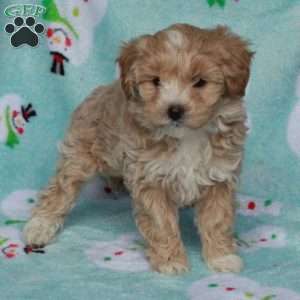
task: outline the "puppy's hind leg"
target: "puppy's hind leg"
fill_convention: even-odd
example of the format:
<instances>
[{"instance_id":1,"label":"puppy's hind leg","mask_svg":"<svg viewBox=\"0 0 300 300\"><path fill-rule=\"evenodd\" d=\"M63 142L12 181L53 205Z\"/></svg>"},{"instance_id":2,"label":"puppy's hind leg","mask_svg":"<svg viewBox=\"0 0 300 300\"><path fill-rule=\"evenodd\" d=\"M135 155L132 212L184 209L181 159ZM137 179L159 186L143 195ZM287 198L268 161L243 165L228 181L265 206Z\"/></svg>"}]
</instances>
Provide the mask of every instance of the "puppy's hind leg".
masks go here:
<instances>
[{"instance_id":1,"label":"puppy's hind leg","mask_svg":"<svg viewBox=\"0 0 300 300\"><path fill-rule=\"evenodd\" d=\"M78 147L66 142L62 148L62 157L59 163L56 174L52 179L49 184L39 195L39 201L36 207L33 209L31 218L25 226L24 231L24 237L27 245L38 246L43 246L49 243L54 237L59 228L63 225L64 218L69 212L74 205L76 196L82 183L84 182L96 173L96 164L88 154L78 150Z\"/></svg>"}]
</instances>

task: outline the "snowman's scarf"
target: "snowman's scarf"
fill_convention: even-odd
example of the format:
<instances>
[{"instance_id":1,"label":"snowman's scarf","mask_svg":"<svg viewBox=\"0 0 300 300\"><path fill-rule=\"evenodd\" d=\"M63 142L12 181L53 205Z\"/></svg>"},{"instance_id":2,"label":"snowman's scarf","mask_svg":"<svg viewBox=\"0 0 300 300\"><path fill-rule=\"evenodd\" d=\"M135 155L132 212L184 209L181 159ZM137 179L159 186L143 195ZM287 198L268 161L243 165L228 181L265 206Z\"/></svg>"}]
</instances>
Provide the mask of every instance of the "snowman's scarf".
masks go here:
<instances>
[{"instance_id":1,"label":"snowman's scarf","mask_svg":"<svg viewBox=\"0 0 300 300\"><path fill-rule=\"evenodd\" d=\"M10 111L9 107L6 107L5 114L5 119L6 125L8 132L7 136L6 145L12 148L17 144L19 144L19 139L15 132L13 130L12 126L10 122Z\"/></svg>"}]
</instances>

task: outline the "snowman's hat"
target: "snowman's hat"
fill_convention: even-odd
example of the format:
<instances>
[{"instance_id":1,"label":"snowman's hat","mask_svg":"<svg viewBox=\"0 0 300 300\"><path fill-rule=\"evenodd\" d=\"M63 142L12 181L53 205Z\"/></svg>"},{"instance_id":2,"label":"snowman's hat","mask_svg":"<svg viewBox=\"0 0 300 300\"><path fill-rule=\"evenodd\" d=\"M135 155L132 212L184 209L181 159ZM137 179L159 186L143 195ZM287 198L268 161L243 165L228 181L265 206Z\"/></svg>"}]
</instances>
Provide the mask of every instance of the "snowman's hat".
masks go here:
<instances>
[{"instance_id":1,"label":"snowman's hat","mask_svg":"<svg viewBox=\"0 0 300 300\"><path fill-rule=\"evenodd\" d=\"M25 121L28 123L30 118L37 115L36 111L32 109L32 105L30 102L25 108L22 104L21 107L21 109L22 115Z\"/></svg>"}]
</instances>

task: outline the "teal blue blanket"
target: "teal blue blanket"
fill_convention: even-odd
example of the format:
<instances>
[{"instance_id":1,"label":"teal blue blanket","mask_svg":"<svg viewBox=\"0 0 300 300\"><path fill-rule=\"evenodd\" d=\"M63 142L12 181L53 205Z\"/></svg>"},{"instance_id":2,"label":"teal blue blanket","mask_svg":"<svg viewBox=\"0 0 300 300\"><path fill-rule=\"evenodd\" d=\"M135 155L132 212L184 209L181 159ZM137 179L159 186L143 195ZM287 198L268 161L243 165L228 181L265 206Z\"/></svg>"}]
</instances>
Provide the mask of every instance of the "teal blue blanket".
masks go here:
<instances>
[{"instance_id":1,"label":"teal blue blanket","mask_svg":"<svg viewBox=\"0 0 300 300\"><path fill-rule=\"evenodd\" d=\"M49 0L29 2L1 0L0 5L0 246L0 299L24 300L49 299L114 299L267 300L300 300L300 63L300 0L191 0L187 1L169 0L123 0ZM237 201L236 239L246 266L242 274L211 274L201 260L199 239L192 223L192 211L182 210L181 227L192 270L187 274L176 277L167 277L151 271L144 255L144 244L135 227L128 195L116 193L98 179L86 185L81 194L79 203L68 219L64 230L53 244L38 250L26 248L22 241L21 230L36 200L36 195L54 172L58 152L57 145L62 139L72 111L96 85L108 83L119 76L115 61L121 41L141 34L154 32L175 22L184 22L203 27L226 24L234 31L252 42L252 49L256 52L246 98L249 130L245 159Z\"/></svg>"}]
</instances>

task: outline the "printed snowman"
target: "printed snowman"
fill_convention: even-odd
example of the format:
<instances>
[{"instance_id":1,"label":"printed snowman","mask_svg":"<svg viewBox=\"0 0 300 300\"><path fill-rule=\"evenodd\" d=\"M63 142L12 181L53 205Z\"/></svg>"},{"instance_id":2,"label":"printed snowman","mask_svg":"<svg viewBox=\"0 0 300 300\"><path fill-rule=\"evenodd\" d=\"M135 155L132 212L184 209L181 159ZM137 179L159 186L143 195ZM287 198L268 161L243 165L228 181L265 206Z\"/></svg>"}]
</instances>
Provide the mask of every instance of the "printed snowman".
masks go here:
<instances>
[{"instance_id":1,"label":"printed snowman","mask_svg":"<svg viewBox=\"0 0 300 300\"><path fill-rule=\"evenodd\" d=\"M297 79L296 86L296 94L299 100L295 105L289 117L289 119L287 129L287 140L291 150L299 157L300 157L300 74Z\"/></svg>"},{"instance_id":2,"label":"printed snowman","mask_svg":"<svg viewBox=\"0 0 300 300\"><path fill-rule=\"evenodd\" d=\"M22 101L20 96L16 94L8 94L0 98L0 142L4 143L7 147L13 148L20 143L20 137L24 134L26 125L32 117L37 115L31 104L24 106L21 103Z\"/></svg>"},{"instance_id":3,"label":"printed snowman","mask_svg":"<svg viewBox=\"0 0 300 300\"><path fill-rule=\"evenodd\" d=\"M51 72L56 73L63 75L65 74L64 66L64 62L69 62L69 57L73 49L73 38L69 30L57 23L50 23L47 30L47 41L49 49L51 50L50 53L52 56L52 61Z\"/></svg>"},{"instance_id":4,"label":"printed snowman","mask_svg":"<svg viewBox=\"0 0 300 300\"><path fill-rule=\"evenodd\" d=\"M37 199L37 191L28 189L26 190L19 190L14 192L10 194L3 200L0 203L1 212L9 218L5 222L6 225L10 225L25 222L30 216L31 209L33 208L36 203Z\"/></svg>"},{"instance_id":5,"label":"printed snowman","mask_svg":"<svg viewBox=\"0 0 300 300\"><path fill-rule=\"evenodd\" d=\"M280 202L276 202L268 198L263 200L264 199L255 198L245 195L238 194L236 198L237 212L238 213L245 216L258 216L264 214L275 216L279 216L281 211L282 206Z\"/></svg>"},{"instance_id":6,"label":"printed snowman","mask_svg":"<svg viewBox=\"0 0 300 300\"><path fill-rule=\"evenodd\" d=\"M21 240L21 232L18 230L14 228L10 227L0 227L0 258L3 257L8 259L12 259L24 254L24 245Z\"/></svg>"},{"instance_id":7,"label":"printed snowman","mask_svg":"<svg viewBox=\"0 0 300 300\"><path fill-rule=\"evenodd\" d=\"M203 279L193 283L191 287L188 290L189 299L192 300L258 300L300 300L300 295L290 290L276 287L262 287L259 283L244 277L233 274L218 274Z\"/></svg>"},{"instance_id":8,"label":"printed snowman","mask_svg":"<svg viewBox=\"0 0 300 300\"><path fill-rule=\"evenodd\" d=\"M144 247L142 239L138 236L134 234L121 235L118 239L110 242L95 242L87 251L86 249L86 254L90 261L91 261L99 267L116 271L139 272L151 270L144 253Z\"/></svg>"},{"instance_id":9,"label":"printed snowman","mask_svg":"<svg viewBox=\"0 0 300 300\"><path fill-rule=\"evenodd\" d=\"M107 6L107 0L72 0L68 1L48 0L44 0L43 3L47 10L43 17L48 22L47 39L48 47L53 58L51 69L51 72L65 75L64 62L69 62L74 65L79 65L85 62L89 54L93 44L93 32L95 28L101 21L105 14Z\"/></svg>"},{"instance_id":10,"label":"printed snowman","mask_svg":"<svg viewBox=\"0 0 300 300\"><path fill-rule=\"evenodd\" d=\"M262 225L264 226L259 226L245 233L237 234L235 235L236 241L241 251L249 252L257 250L261 248L280 248L285 247L287 243L286 238L287 235L285 230L281 227L269 225Z\"/></svg>"}]
</instances>

